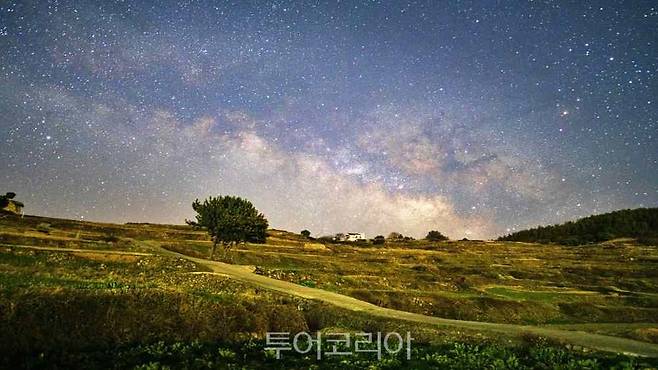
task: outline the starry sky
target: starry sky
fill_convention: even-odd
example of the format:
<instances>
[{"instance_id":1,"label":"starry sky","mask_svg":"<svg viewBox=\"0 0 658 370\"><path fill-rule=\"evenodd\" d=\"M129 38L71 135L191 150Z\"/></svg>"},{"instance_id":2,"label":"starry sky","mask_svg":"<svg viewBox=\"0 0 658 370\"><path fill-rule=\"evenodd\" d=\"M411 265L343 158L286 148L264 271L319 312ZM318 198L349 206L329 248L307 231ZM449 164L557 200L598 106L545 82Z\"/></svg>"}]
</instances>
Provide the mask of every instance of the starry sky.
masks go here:
<instances>
[{"instance_id":1,"label":"starry sky","mask_svg":"<svg viewBox=\"0 0 658 370\"><path fill-rule=\"evenodd\" d=\"M26 213L96 221L181 223L192 216L191 201L211 195L232 194L249 198L275 227L296 231L307 228L316 236L339 232L365 232L369 237L394 231L420 238L434 228L454 238L490 238L515 230L623 208L658 205L658 4L652 1L341 1L337 2L235 1L228 2L64 1L0 2L0 191L15 191L26 206Z\"/></svg>"}]
</instances>

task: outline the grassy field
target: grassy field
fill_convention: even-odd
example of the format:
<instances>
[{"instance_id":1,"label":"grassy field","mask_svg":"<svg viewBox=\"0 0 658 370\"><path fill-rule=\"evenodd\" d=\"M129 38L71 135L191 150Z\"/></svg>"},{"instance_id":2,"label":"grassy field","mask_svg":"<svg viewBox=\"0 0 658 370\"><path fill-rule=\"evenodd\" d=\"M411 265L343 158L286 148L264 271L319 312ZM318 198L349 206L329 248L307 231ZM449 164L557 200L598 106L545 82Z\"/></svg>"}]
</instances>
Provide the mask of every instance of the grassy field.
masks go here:
<instances>
[{"instance_id":1,"label":"grassy field","mask_svg":"<svg viewBox=\"0 0 658 370\"><path fill-rule=\"evenodd\" d=\"M380 246L320 245L303 239L298 235L272 230L272 244L241 246L228 253L218 254L217 259L227 262L258 267L258 272L271 277L345 294L382 306L441 317L483 321L528 324L612 323L647 323L647 327L658 327L658 248L636 244L631 240L620 240L597 245L573 247L505 242L487 242L465 241L429 243L416 242ZM209 241L185 242L164 243L165 247L186 254L207 257ZM640 329L638 336L645 336Z\"/></svg>"},{"instance_id":2,"label":"grassy field","mask_svg":"<svg viewBox=\"0 0 658 370\"><path fill-rule=\"evenodd\" d=\"M114 357L118 368L139 366L208 367L284 368L335 367L337 362L314 363L308 356L291 356L282 363L272 359L263 348L263 336L266 331L412 331L418 343L415 368L451 367L478 368L485 366L504 368L532 367L537 362L576 367L620 365L657 366L650 361L567 350L559 343L547 343L536 337L515 338L485 332L407 323L350 312L324 303L273 292L209 273L207 267L184 259L157 254L156 246L196 257L208 257L210 243L205 233L183 226L140 224L116 225L31 217L0 217L0 341L4 365L20 363L38 367L87 363L89 369ZM229 252L217 253L216 259L245 266L246 270L306 286L340 293L385 307L440 317L502 323L532 324L620 336L658 344L658 253L656 247L638 245L631 240L620 240L597 245L570 247L501 242L407 242L380 246L324 245L284 231L270 230L267 245L242 245ZM380 361L352 356L344 368L398 368L402 359L396 356Z\"/></svg>"}]
</instances>

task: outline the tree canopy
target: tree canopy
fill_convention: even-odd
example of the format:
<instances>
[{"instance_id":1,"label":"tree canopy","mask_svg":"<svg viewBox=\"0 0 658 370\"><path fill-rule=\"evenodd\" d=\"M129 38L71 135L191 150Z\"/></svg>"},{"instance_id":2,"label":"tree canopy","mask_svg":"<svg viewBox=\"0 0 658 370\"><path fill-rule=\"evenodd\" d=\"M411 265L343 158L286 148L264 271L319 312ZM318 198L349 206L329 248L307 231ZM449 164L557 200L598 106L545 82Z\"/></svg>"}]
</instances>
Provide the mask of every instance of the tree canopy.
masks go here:
<instances>
[{"instance_id":1,"label":"tree canopy","mask_svg":"<svg viewBox=\"0 0 658 370\"><path fill-rule=\"evenodd\" d=\"M450 239L441 233L441 232L434 230L431 231L430 230L425 238L425 239L431 241L442 241Z\"/></svg>"},{"instance_id":2,"label":"tree canopy","mask_svg":"<svg viewBox=\"0 0 658 370\"><path fill-rule=\"evenodd\" d=\"M300 232L300 233L303 237L308 238L309 238L311 234L312 233L308 230L305 229Z\"/></svg>"},{"instance_id":3,"label":"tree canopy","mask_svg":"<svg viewBox=\"0 0 658 370\"><path fill-rule=\"evenodd\" d=\"M229 249L236 244L246 242L265 243L268 222L263 214L258 211L250 201L236 196L228 196L209 197L202 202L197 199L193 202L192 207L197 213L195 221L186 220L187 223L193 226L202 228L207 230L213 241L213 247L211 253L211 258L214 254L217 244L221 243L225 249Z\"/></svg>"},{"instance_id":4,"label":"tree canopy","mask_svg":"<svg viewBox=\"0 0 658 370\"><path fill-rule=\"evenodd\" d=\"M555 243L569 245L576 245L599 242L622 237L641 238L658 236L658 208L641 208L632 210L628 209L599 215L595 215L580 219L574 222L570 221L563 224L539 227L513 233L499 238L498 240L507 241L550 243Z\"/></svg>"},{"instance_id":5,"label":"tree canopy","mask_svg":"<svg viewBox=\"0 0 658 370\"><path fill-rule=\"evenodd\" d=\"M16 194L17 193L12 192L8 192L4 195L0 195L0 208L2 208L6 207L9 203L10 200L15 198Z\"/></svg>"}]
</instances>

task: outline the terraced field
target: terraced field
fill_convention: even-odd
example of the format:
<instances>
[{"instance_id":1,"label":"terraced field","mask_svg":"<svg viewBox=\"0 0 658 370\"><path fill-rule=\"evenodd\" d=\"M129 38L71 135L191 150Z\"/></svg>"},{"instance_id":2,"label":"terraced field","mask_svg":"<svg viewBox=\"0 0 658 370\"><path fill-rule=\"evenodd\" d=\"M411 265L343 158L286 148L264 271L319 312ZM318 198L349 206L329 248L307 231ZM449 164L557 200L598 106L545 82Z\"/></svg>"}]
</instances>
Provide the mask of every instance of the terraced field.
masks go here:
<instances>
[{"instance_id":1,"label":"terraced field","mask_svg":"<svg viewBox=\"0 0 658 370\"><path fill-rule=\"evenodd\" d=\"M376 248L370 246L328 245L321 248L311 241L305 241L296 235L273 230L277 238L277 245L244 245L228 253L217 255L217 259L224 262L252 266L264 275L308 286L341 293L385 307L445 318L524 324L609 323L615 322L644 323L649 327L655 326L658 315L658 252L656 247L637 245L631 240L619 240L598 245L571 247L517 243L461 241L457 242L394 244ZM164 244L165 248L193 256L207 257L209 242L198 241L191 245L185 242ZM291 241L287 245L280 242L286 237Z\"/></svg>"}]
</instances>

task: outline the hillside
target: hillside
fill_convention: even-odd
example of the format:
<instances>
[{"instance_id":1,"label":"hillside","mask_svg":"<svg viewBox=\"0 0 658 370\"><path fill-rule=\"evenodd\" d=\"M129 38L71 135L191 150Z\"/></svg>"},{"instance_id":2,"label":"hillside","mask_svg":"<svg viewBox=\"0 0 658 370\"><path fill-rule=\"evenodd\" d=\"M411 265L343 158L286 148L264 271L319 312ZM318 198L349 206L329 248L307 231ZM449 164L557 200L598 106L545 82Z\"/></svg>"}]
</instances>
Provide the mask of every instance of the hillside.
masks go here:
<instances>
[{"instance_id":1,"label":"hillside","mask_svg":"<svg viewBox=\"0 0 658 370\"><path fill-rule=\"evenodd\" d=\"M586 217L573 222L567 222L563 224L544 226L516 232L499 238L498 241L511 241L545 243L555 243L567 245L578 245L605 241L617 238L636 238L650 243L652 239L658 238L658 208L641 208L621 210L604 214Z\"/></svg>"},{"instance_id":2,"label":"hillside","mask_svg":"<svg viewBox=\"0 0 658 370\"><path fill-rule=\"evenodd\" d=\"M312 357L286 353L283 360L275 360L265 348L263 339L267 331L352 332L411 332L415 339L411 363L400 356L388 356L379 361L371 356L337 357L321 361L323 368L473 368L492 367L502 359L520 362L519 368L536 368L538 363L564 368L581 368L594 361L603 368L630 360L597 351L658 354L658 281L655 268L657 250L627 241L609 243L603 248L544 248L540 245L499 242L456 241L395 243L382 246L324 245L287 231L269 230L266 244L246 244L216 255L217 262L206 260L211 243L205 233L186 226L96 223L28 216L0 218L0 348L7 349L0 357L0 367L20 368L14 364L29 359L31 367L47 367L86 363L92 369L110 360L117 369L156 363L151 368L201 368L240 368L308 368L318 363ZM643 366L656 366L653 359Z\"/></svg>"}]
</instances>

